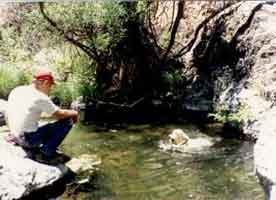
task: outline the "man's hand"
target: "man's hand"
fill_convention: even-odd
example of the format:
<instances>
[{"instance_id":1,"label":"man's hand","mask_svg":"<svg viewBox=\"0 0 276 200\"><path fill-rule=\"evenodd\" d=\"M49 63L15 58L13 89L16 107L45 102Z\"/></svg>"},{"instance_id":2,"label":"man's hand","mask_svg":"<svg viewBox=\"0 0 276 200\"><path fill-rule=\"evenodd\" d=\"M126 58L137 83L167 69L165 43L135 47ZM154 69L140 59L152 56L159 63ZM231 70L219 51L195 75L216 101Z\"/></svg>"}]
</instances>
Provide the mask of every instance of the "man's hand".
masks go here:
<instances>
[{"instance_id":1,"label":"man's hand","mask_svg":"<svg viewBox=\"0 0 276 200\"><path fill-rule=\"evenodd\" d=\"M76 113L73 117L72 115L72 119L75 125L78 121L78 113L79 112L75 111Z\"/></svg>"},{"instance_id":2,"label":"man's hand","mask_svg":"<svg viewBox=\"0 0 276 200\"><path fill-rule=\"evenodd\" d=\"M58 119L61 119L72 118L73 122L76 123L78 122L78 112L74 110L62 109L60 109L54 113L53 116Z\"/></svg>"}]
</instances>

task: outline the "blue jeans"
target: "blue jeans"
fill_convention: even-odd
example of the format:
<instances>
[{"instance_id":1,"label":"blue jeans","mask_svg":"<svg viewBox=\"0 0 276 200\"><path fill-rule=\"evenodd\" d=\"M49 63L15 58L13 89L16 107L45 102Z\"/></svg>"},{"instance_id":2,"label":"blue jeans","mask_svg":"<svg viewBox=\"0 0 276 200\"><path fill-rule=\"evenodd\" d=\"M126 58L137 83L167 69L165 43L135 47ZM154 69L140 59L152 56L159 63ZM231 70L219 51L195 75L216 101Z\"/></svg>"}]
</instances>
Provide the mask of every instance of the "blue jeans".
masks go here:
<instances>
[{"instance_id":1,"label":"blue jeans","mask_svg":"<svg viewBox=\"0 0 276 200\"><path fill-rule=\"evenodd\" d=\"M25 133L25 139L28 144L32 147L40 147L41 152L50 157L51 156L55 153L58 147L62 142L71 129L73 125L73 121L70 117L70 119L64 119L56 121L57 122L47 124L38 128L36 132Z\"/></svg>"}]
</instances>

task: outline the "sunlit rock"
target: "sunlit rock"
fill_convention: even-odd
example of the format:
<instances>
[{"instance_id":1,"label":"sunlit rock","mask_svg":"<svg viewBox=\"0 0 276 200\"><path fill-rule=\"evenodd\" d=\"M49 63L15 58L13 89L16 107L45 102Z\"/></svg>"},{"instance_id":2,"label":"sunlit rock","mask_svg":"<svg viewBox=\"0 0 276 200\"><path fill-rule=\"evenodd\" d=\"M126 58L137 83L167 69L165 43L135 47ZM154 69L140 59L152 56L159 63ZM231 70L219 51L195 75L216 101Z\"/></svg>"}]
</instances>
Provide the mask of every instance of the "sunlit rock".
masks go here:
<instances>
[{"instance_id":1,"label":"sunlit rock","mask_svg":"<svg viewBox=\"0 0 276 200\"><path fill-rule=\"evenodd\" d=\"M7 108L7 101L3 99L0 99L0 111L1 113L5 113Z\"/></svg>"},{"instance_id":2,"label":"sunlit rock","mask_svg":"<svg viewBox=\"0 0 276 200\"><path fill-rule=\"evenodd\" d=\"M5 116L7 107L7 101L3 99L0 99L0 126L1 126L6 124L5 120Z\"/></svg>"},{"instance_id":3,"label":"sunlit rock","mask_svg":"<svg viewBox=\"0 0 276 200\"><path fill-rule=\"evenodd\" d=\"M266 195L266 199L271 200L272 200L276 199L276 170L275 172L276 164L276 157L274 156L276 153L276 131L268 127L265 129L266 133L261 134L258 139L254 147L254 160L256 175L258 176L260 183L264 190Z\"/></svg>"},{"instance_id":4,"label":"sunlit rock","mask_svg":"<svg viewBox=\"0 0 276 200\"><path fill-rule=\"evenodd\" d=\"M93 171L95 170L97 166L101 164L101 160L95 155L85 154L83 154L78 157L79 158L74 158L70 160L70 161L66 163L66 166L70 168L73 172L77 173L78 172L89 171Z\"/></svg>"},{"instance_id":5,"label":"sunlit rock","mask_svg":"<svg viewBox=\"0 0 276 200\"><path fill-rule=\"evenodd\" d=\"M275 16L276 5L276 1L246 1L240 2L229 8L233 12L226 11L221 13L221 20L214 20L214 22L222 21L220 28L214 28L218 37L207 44L204 40L206 37L198 37L197 41L185 56L186 63L198 63L194 69L201 70L198 66L203 69L197 76L193 76L194 80L188 88L192 89L188 91L186 96L191 98L187 100L188 104L194 104L196 107L201 108L198 102L210 99L210 95L213 95L209 103L224 109L233 114L240 120L242 132L250 138L257 140L254 150L255 168L260 181L264 187L268 199L276 199L274 192L276 161L275 152L276 154L276 113L276 88L275 84L276 76L276 38L276 14ZM210 34L206 36L211 38L214 32L210 31ZM216 22L213 27L219 26ZM191 71L192 65L187 71Z\"/></svg>"},{"instance_id":6,"label":"sunlit rock","mask_svg":"<svg viewBox=\"0 0 276 200\"><path fill-rule=\"evenodd\" d=\"M68 168L61 164L56 166L52 166L39 163L34 161L27 158L26 152L19 147L17 147L6 142L3 138L4 134L2 133L0 136L0 194L0 200L10 200L19 199L32 193L33 192L45 187L50 186L58 180L62 178L67 172Z\"/></svg>"}]
</instances>

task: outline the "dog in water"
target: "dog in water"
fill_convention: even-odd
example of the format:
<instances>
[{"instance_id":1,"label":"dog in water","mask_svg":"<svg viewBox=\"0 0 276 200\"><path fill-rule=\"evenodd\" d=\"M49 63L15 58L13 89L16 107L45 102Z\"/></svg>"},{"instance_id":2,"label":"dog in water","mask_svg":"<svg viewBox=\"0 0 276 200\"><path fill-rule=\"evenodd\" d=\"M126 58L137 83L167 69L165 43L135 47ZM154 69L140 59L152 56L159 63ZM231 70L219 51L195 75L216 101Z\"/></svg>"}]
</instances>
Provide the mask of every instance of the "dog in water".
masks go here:
<instances>
[{"instance_id":1,"label":"dog in water","mask_svg":"<svg viewBox=\"0 0 276 200\"><path fill-rule=\"evenodd\" d=\"M182 145L188 143L189 139L190 139L186 133L181 129L174 129L170 135L169 136L169 141L171 144L178 145Z\"/></svg>"}]
</instances>

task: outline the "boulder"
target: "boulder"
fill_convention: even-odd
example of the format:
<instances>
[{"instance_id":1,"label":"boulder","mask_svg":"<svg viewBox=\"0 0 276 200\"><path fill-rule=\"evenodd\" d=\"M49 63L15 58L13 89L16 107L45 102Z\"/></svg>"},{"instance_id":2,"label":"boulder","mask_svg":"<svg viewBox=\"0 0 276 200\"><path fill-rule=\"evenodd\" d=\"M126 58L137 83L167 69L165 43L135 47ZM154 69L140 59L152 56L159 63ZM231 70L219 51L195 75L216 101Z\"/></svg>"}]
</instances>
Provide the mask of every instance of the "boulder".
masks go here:
<instances>
[{"instance_id":1,"label":"boulder","mask_svg":"<svg viewBox=\"0 0 276 200\"><path fill-rule=\"evenodd\" d=\"M275 200L276 198L276 173L275 169L276 163L275 151L276 143L276 134L275 129L274 131L270 131L265 134L262 134L257 141L254 147L254 158L255 170L256 174L259 179L259 181L265 192L266 198L268 200Z\"/></svg>"},{"instance_id":2,"label":"boulder","mask_svg":"<svg viewBox=\"0 0 276 200\"><path fill-rule=\"evenodd\" d=\"M6 124L5 117L7 106L7 101L3 99L0 99L0 126L2 126Z\"/></svg>"},{"instance_id":3,"label":"boulder","mask_svg":"<svg viewBox=\"0 0 276 200\"><path fill-rule=\"evenodd\" d=\"M38 190L49 186L53 184L62 178L68 172L68 168L61 164L54 166L47 165L39 163L29 159L25 151L20 147L12 145L8 143L4 140L4 134L1 134L0 137L0 195L0 200L10 200L19 199L32 193Z\"/></svg>"},{"instance_id":4,"label":"boulder","mask_svg":"<svg viewBox=\"0 0 276 200\"><path fill-rule=\"evenodd\" d=\"M0 99L0 113L4 113L5 114L6 113L7 105L8 102L6 100L2 99Z\"/></svg>"},{"instance_id":5,"label":"boulder","mask_svg":"<svg viewBox=\"0 0 276 200\"><path fill-rule=\"evenodd\" d=\"M97 155L85 154L83 154L76 158L72 158L68 163L67 161L66 166L72 171L75 173L88 172L94 172L97 168L97 166L101 164L101 162L100 157L99 159Z\"/></svg>"},{"instance_id":6,"label":"boulder","mask_svg":"<svg viewBox=\"0 0 276 200\"><path fill-rule=\"evenodd\" d=\"M275 124L276 118L276 108L274 107L260 115L259 120L250 128L258 133L258 138L254 147L254 158L255 170L256 174L259 179L260 183L264 190L266 195L266 199L271 200L276 199L276 170L275 172L276 164L276 157L274 156L276 152L276 128Z\"/></svg>"},{"instance_id":7,"label":"boulder","mask_svg":"<svg viewBox=\"0 0 276 200\"><path fill-rule=\"evenodd\" d=\"M275 186L275 176L276 162L275 158L276 150L276 88L275 84L276 78L276 12L276 1L246 1L235 3L219 14L200 30L198 36L190 49L183 57L187 66L186 77L192 77L190 83L186 88L184 100L185 106L194 110L207 110L201 106L206 104L206 108L213 112L214 108L225 110L239 118L241 128L246 137L257 141L254 150L254 155L256 172L264 188L268 199L276 199L274 196ZM231 118L226 115L227 121Z\"/></svg>"},{"instance_id":8,"label":"boulder","mask_svg":"<svg viewBox=\"0 0 276 200\"><path fill-rule=\"evenodd\" d=\"M256 173L265 192L267 199L276 199L276 175L275 171L276 165L276 160L274 155L276 154L276 109L275 104L276 98L276 89L275 85L276 75L275 73L276 69L276 52L276 42L275 38L276 34L276 17L275 13L276 7L276 2L244 2L241 5L226 22L227 30L234 30L237 32L234 34L228 31L227 37L231 39L232 35L236 34L237 48L239 52L243 52L239 58L235 66L233 66L235 76L229 82L232 84L223 84L228 86L220 95L220 103L226 104L231 111L239 110L241 105L245 108L243 112L244 119L242 128L244 133L257 140L254 149L254 158Z\"/></svg>"}]
</instances>

